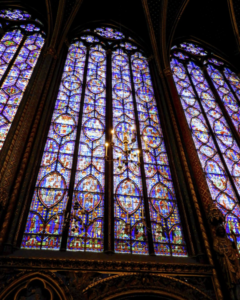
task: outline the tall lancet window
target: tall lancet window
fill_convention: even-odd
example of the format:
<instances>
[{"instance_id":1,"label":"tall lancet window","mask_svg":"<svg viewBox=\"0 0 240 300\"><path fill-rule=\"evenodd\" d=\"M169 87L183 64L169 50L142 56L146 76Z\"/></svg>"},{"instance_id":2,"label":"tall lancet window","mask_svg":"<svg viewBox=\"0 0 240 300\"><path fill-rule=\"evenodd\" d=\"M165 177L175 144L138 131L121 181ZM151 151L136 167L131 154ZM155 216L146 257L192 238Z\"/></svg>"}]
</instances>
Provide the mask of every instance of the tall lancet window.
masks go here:
<instances>
[{"instance_id":1,"label":"tall lancet window","mask_svg":"<svg viewBox=\"0 0 240 300\"><path fill-rule=\"evenodd\" d=\"M193 140L204 172L213 201L225 216L225 221L226 231L229 237L232 231L236 236L238 247L240 250L240 207L239 203L240 189L240 140L239 136L240 132L240 79L228 64L221 60L213 54L192 43L182 43L172 48L172 54L171 67L176 85L189 127L192 133Z\"/></svg>"},{"instance_id":2,"label":"tall lancet window","mask_svg":"<svg viewBox=\"0 0 240 300\"><path fill-rule=\"evenodd\" d=\"M69 49L43 155L22 243L22 249L49 249L56 250L102 252L107 249L106 237L111 233L114 240L114 249L115 253L149 254L150 248L158 255L187 256L187 250L180 219L176 194L172 178L156 101L154 94L148 62L143 52L134 40L113 28L103 27L85 31L73 41ZM105 212L109 206L113 208L112 220ZM110 224L103 223L107 219L111 219Z\"/></svg>"},{"instance_id":3,"label":"tall lancet window","mask_svg":"<svg viewBox=\"0 0 240 300\"><path fill-rule=\"evenodd\" d=\"M0 27L2 30L3 34L0 34L0 113L0 150L1 150L22 99L27 86L44 44L44 38L45 34L42 29L43 27L39 20L35 19L27 12L17 9L9 9L5 10L0 10Z\"/></svg>"}]
</instances>

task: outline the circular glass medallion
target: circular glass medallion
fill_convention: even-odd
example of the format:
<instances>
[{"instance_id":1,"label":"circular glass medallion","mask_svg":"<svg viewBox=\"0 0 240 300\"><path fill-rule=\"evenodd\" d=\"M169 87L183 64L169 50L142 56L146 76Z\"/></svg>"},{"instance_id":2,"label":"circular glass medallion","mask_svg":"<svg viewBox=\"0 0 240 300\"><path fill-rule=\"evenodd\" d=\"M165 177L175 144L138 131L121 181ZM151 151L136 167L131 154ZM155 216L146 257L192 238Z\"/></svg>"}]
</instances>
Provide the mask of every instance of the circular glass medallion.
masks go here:
<instances>
[{"instance_id":1,"label":"circular glass medallion","mask_svg":"<svg viewBox=\"0 0 240 300\"><path fill-rule=\"evenodd\" d=\"M120 184L117 189L117 199L119 204L122 208L122 209L130 214L132 213L139 207L140 203L140 193L138 188L135 183L131 180L130 179L126 179L121 183Z\"/></svg>"},{"instance_id":2,"label":"circular glass medallion","mask_svg":"<svg viewBox=\"0 0 240 300\"><path fill-rule=\"evenodd\" d=\"M97 79L93 79L89 81L88 80L87 86L88 84L88 88L92 93L97 94L101 93L103 92L105 87L104 86L103 82L101 80Z\"/></svg>"},{"instance_id":3,"label":"circular glass medallion","mask_svg":"<svg viewBox=\"0 0 240 300\"><path fill-rule=\"evenodd\" d=\"M64 189L66 188L66 184L64 179L60 174L56 172L52 172L46 176L40 181L38 193L39 198L43 205L44 205L49 208L53 206L59 202L62 199L65 192Z\"/></svg>"},{"instance_id":4,"label":"circular glass medallion","mask_svg":"<svg viewBox=\"0 0 240 300\"><path fill-rule=\"evenodd\" d=\"M140 99L145 102L150 102L153 98L153 94L152 90L147 87L142 87L137 90L137 94Z\"/></svg>"},{"instance_id":5,"label":"circular glass medallion","mask_svg":"<svg viewBox=\"0 0 240 300\"><path fill-rule=\"evenodd\" d=\"M71 57L69 58L77 59L81 58L85 55L85 51L82 50L82 49L74 47L74 50L71 51L69 55Z\"/></svg>"},{"instance_id":6,"label":"circular glass medallion","mask_svg":"<svg viewBox=\"0 0 240 300\"><path fill-rule=\"evenodd\" d=\"M54 129L57 134L61 136L65 136L73 132L73 131L75 127L75 123L74 119L70 115L64 114L56 118L54 122Z\"/></svg>"},{"instance_id":7,"label":"circular glass medallion","mask_svg":"<svg viewBox=\"0 0 240 300\"><path fill-rule=\"evenodd\" d=\"M123 99L124 99L130 96L131 90L130 92L130 88L127 84L123 83L117 83L114 87L114 91L117 96Z\"/></svg>"},{"instance_id":8,"label":"circular glass medallion","mask_svg":"<svg viewBox=\"0 0 240 300\"><path fill-rule=\"evenodd\" d=\"M78 77L74 75L70 75L72 76L68 76L65 78L64 79L63 83L64 87L72 91L73 90L74 90L80 87L81 83Z\"/></svg>"},{"instance_id":9,"label":"circular glass medallion","mask_svg":"<svg viewBox=\"0 0 240 300\"><path fill-rule=\"evenodd\" d=\"M185 71L180 67L175 65L172 69L175 75L179 77L177 78L183 79L187 78L186 77Z\"/></svg>"},{"instance_id":10,"label":"circular glass medallion","mask_svg":"<svg viewBox=\"0 0 240 300\"><path fill-rule=\"evenodd\" d=\"M143 134L145 142L148 145L152 148L156 148L161 144L161 140L162 140L158 131L158 130L151 126L148 126L143 129Z\"/></svg>"},{"instance_id":11,"label":"circular glass medallion","mask_svg":"<svg viewBox=\"0 0 240 300\"><path fill-rule=\"evenodd\" d=\"M193 118L191 121L191 124L192 130L202 132L208 132L208 130L206 126L201 119L197 118Z\"/></svg>"},{"instance_id":12,"label":"circular glass medallion","mask_svg":"<svg viewBox=\"0 0 240 300\"><path fill-rule=\"evenodd\" d=\"M137 58L133 60L133 67L137 69L138 70L142 70L146 68L147 66L147 65L146 61L145 61L141 59Z\"/></svg>"},{"instance_id":13,"label":"circular glass medallion","mask_svg":"<svg viewBox=\"0 0 240 300\"><path fill-rule=\"evenodd\" d=\"M93 141L98 139L103 135L104 131L104 127L101 121L95 118L90 118L85 122L83 126L84 126L84 132L87 137L91 140Z\"/></svg>"},{"instance_id":14,"label":"circular glass medallion","mask_svg":"<svg viewBox=\"0 0 240 300\"><path fill-rule=\"evenodd\" d=\"M91 54L91 59L95 62L101 62L105 60L105 57L103 53L99 51L93 51Z\"/></svg>"},{"instance_id":15,"label":"circular glass medallion","mask_svg":"<svg viewBox=\"0 0 240 300\"><path fill-rule=\"evenodd\" d=\"M114 55L113 62L118 66L123 67L127 65L127 59L122 55L116 55L115 57Z\"/></svg>"},{"instance_id":16,"label":"circular glass medallion","mask_svg":"<svg viewBox=\"0 0 240 300\"><path fill-rule=\"evenodd\" d=\"M151 81L151 77L150 73L146 72L148 73L144 73L143 75L143 79L146 84L150 86L151 86L152 82Z\"/></svg>"}]
</instances>

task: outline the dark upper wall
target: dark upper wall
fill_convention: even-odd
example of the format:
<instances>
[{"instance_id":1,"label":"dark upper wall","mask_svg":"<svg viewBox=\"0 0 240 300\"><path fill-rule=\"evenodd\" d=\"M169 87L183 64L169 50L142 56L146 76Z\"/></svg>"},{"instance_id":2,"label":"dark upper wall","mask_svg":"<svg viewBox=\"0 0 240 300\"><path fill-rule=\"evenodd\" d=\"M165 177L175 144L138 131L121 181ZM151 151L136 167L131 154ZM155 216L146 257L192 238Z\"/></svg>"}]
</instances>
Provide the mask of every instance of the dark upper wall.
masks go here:
<instances>
[{"instance_id":1,"label":"dark upper wall","mask_svg":"<svg viewBox=\"0 0 240 300\"><path fill-rule=\"evenodd\" d=\"M239 51L237 41L235 37L234 31L231 19L231 13L229 9L228 0L190 0L185 9L181 17L175 32L173 42L174 45L174 40L185 37L191 37L196 38L210 44L210 45L216 47L224 55L240 70Z\"/></svg>"},{"instance_id":2,"label":"dark upper wall","mask_svg":"<svg viewBox=\"0 0 240 300\"><path fill-rule=\"evenodd\" d=\"M240 30L240 1L235 0L147 0L147 2L156 39L159 49L164 46L161 38L164 32L166 36L166 47L170 47L176 39L192 37L203 41L210 44L220 50L240 71L240 47L237 42L236 34L234 31L233 18L229 3L232 3L233 12L235 17L237 30ZM63 20L59 29L60 32L68 20L72 18L72 23L67 37L71 37L79 29L87 26L89 23L99 21L113 23L129 30L134 38L138 37L142 43L148 46L151 52L151 45L148 26L141 0L83 0L75 17L71 17L77 2L81 2L81 0L65 0ZM37 1L27 0L3 0L0 5L22 5L39 14L41 20L46 23L50 20L54 26L59 6L62 2L58 0L41 0ZM161 22L164 18L166 19L165 25Z\"/></svg>"},{"instance_id":3,"label":"dark upper wall","mask_svg":"<svg viewBox=\"0 0 240 300\"><path fill-rule=\"evenodd\" d=\"M142 5L141 0L123 0L119 1L107 0L102 1L92 0L85 0L82 5L81 8L76 16L71 28L72 31L76 30L76 28L87 27L89 23L101 21L99 22L113 23L119 25L119 29L128 29L133 38L138 37L141 42L146 45L150 45L147 25Z\"/></svg>"}]
</instances>

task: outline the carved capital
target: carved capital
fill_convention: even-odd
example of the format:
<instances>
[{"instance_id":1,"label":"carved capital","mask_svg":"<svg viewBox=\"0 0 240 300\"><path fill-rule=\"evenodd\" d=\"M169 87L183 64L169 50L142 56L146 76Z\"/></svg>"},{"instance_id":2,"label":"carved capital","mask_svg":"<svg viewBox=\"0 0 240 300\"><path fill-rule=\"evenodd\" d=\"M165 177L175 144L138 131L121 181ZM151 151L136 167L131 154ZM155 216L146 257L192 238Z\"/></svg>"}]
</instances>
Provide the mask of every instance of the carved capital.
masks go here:
<instances>
[{"instance_id":1,"label":"carved capital","mask_svg":"<svg viewBox=\"0 0 240 300\"><path fill-rule=\"evenodd\" d=\"M154 56L152 55L148 57L147 60L149 62L153 60L154 58Z\"/></svg>"},{"instance_id":2,"label":"carved capital","mask_svg":"<svg viewBox=\"0 0 240 300\"><path fill-rule=\"evenodd\" d=\"M68 39L65 39L64 43L68 46L66 47L70 47L70 44Z\"/></svg>"},{"instance_id":3,"label":"carved capital","mask_svg":"<svg viewBox=\"0 0 240 300\"><path fill-rule=\"evenodd\" d=\"M52 47L49 47L46 51L44 55L45 56L49 55L53 57L55 60L57 58L56 51L56 49Z\"/></svg>"},{"instance_id":4,"label":"carved capital","mask_svg":"<svg viewBox=\"0 0 240 300\"><path fill-rule=\"evenodd\" d=\"M172 72L170 68L170 67L166 68L165 68L163 72L164 72L165 76L168 76L166 77L171 76L172 76Z\"/></svg>"}]
</instances>

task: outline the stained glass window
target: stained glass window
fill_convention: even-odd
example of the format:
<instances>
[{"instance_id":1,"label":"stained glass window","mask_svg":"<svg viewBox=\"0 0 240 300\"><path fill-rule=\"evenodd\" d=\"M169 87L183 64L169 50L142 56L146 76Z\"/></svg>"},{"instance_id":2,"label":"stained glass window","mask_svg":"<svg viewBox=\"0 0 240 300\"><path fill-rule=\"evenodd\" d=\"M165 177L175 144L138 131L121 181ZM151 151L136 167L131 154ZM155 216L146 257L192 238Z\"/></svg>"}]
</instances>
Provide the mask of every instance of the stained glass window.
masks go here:
<instances>
[{"instance_id":1,"label":"stained glass window","mask_svg":"<svg viewBox=\"0 0 240 300\"><path fill-rule=\"evenodd\" d=\"M176 194L172 179L156 101L154 94L148 62L137 45L126 35L115 29L108 27L100 27L92 30L88 29L83 31L79 38L73 41L69 49L46 143L22 242L22 249L50 249L55 250L104 252L104 235L109 229L104 223L106 205L112 205L115 213L112 222L114 229L114 249L116 253L149 254L149 242L153 239L153 247L156 255L188 256L179 214ZM104 171L111 166L113 171L113 179ZM104 187L108 184L108 190Z\"/></svg>"},{"instance_id":2,"label":"stained glass window","mask_svg":"<svg viewBox=\"0 0 240 300\"><path fill-rule=\"evenodd\" d=\"M5 33L2 37L0 43L0 150L1 150L12 123L22 99L27 86L44 44L44 33L41 28L43 26L35 23L35 21L31 19L31 15L24 11L16 9L0 10L0 22ZM19 24L14 21L29 20L29 24Z\"/></svg>"},{"instance_id":3,"label":"stained glass window","mask_svg":"<svg viewBox=\"0 0 240 300\"><path fill-rule=\"evenodd\" d=\"M240 148L238 136L239 134L239 94L240 80L227 64L197 45L190 43L183 43L173 48L171 64L174 79L193 139L208 185L213 201L223 213L225 217L226 232L230 238L232 230L236 237L238 246L240 250L240 231L239 227L240 209L239 201L240 189L240 155Z\"/></svg>"}]
</instances>

